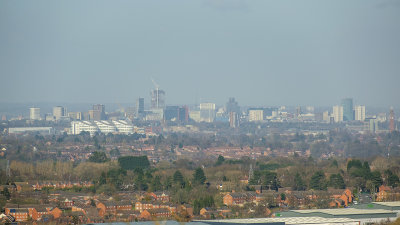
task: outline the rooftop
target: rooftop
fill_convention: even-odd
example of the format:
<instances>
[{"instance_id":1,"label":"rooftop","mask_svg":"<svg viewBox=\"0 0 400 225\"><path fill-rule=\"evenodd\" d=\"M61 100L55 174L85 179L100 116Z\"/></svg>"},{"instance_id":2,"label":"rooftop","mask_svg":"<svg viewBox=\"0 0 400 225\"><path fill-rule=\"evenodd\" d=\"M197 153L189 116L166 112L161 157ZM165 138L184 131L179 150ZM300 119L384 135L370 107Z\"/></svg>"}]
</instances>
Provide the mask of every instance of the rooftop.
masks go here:
<instances>
[{"instance_id":1,"label":"rooftop","mask_svg":"<svg viewBox=\"0 0 400 225\"><path fill-rule=\"evenodd\" d=\"M365 209L345 208L341 208L343 209L321 209L301 210L292 210L290 211L303 214L314 213L323 213L333 215L358 215L377 214L382 214L393 213L393 212L389 210L379 209L370 209L372 210L366 209Z\"/></svg>"},{"instance_id":2,"label":"rooftop","mask_svg":"<svg viewBox=\"0 0 400 225\"><path fill-rule=\"evenodd\" d=\"M395 201L393 202L371 202L374 204L386 206L393 207L400 207L400 201Z\"/></svg>"},{"instance_id":3,"label":"rooftop","mask_svg":"<svg viewBox=\"0 0 400 225\"><path fill-rule=\"evenodd\" d=\"M358 224L359 221L351 219L345 218L333 218L313 217L290 217L286 218L262 218L240 219L236 219L214 220L201 220L198 222L209 223L228 223L232 224L236 223L241 224L245 224L258 223L256 224L264 223L268 223L283 222L286 224L320 224L325 223L323 224L338 223L350 223L354 222L354 223Z\"/></svg>"}]
</instances>

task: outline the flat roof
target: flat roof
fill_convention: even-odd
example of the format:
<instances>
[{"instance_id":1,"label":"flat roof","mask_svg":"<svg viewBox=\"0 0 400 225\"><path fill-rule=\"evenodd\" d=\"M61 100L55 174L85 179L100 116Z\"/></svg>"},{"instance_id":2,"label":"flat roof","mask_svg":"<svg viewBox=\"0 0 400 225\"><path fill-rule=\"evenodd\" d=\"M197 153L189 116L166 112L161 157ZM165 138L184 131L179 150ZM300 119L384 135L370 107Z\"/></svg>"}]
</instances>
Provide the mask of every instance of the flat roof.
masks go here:
<instances>
[{"instance_id":1,"label":"flat roof","mask_svg":"<svg viewBox=\"0 0 400 225\"><path fill-rule=\"evenodd\" d=\"M391 207L400 207L400 201L394 201L392 202L371 202L374 204L386 206Z\"/></svg>"},{"instance_id":2,"label":"flat roof","mask_svg":"<svg viewBox=\"0 0 400 225\"><path fill-rule=\"evenodd\" d=\"M320 224L343 223L359 223L359 220L357 220L346 218L333 218L313 217L278 217L274 218L261 218L239 219L234 219L212 220L197 220L193 222L214 223L224 223L235 224L235 223L239 224L266 223L270 223L283 222L286 224Z\"/></svg>"},{"instance_id":3,"label":"flat roof","mask_svg":"<svg viewBox=\"0 0 400 225\"><path fill-rule=\"evenodd\" d=\"M347 208L344 208L340 209L321 209L301 210L291 210L292 212L301 213L299 214L318 213L323 213L331 215L359 215L378 214L384 214L393 213L393 211L382 209L363 209Z\"/></svg>"}]
</instances>

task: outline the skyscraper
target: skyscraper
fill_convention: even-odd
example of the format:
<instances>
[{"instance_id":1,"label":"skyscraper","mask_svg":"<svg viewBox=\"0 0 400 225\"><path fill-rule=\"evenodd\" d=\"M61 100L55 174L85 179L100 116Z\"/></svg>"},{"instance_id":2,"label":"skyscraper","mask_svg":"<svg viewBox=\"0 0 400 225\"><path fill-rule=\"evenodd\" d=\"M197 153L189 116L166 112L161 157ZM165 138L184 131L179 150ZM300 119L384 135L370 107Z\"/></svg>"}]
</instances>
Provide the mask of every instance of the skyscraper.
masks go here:
<instances>
[{"instance_id":1,"label":"skyscraper","mask_svg":"<svg viewBox=\"0 0 400 225\"><path fill-rule=\"evenodd\" d=\"M143 114L144 112L144 98L139 97L137 101L136 106L137 114L138 116Z\"/></svg>"},{"instance_id":2,"label":"skyscraper","mask_svg":"<svg viewBox=\"0 0 400 225\"><path fill-rule=\"evenodd\" d=\"M343 108L343 121L353 121L354 119L353 103L353 99L351 98L344 98L346 99L342 99L341 105Z\"/></svg>"},{"instance_id":3,"label":"skyscraper","mask_svg":"<svg viewBox=\"0 0 400 225\"><path fill-rule=\"evenodd\" d=\"M151 109L164 109L165 105L165 92L157 87L156 89L151 91Z\"/></svg>"},{"instance_id":4,"label":"skyscraper","mask_svg":"<svg viewBox=\"0 0 400 225\"><path fill-rule=\"evenodd\" d=\"M40 114L40 108L37 108L34 107L30 108L30 120L39 120L41 119Z\"/></svg>"},{"instance_id":5,"label":"skyscraper","mask_svg":"<svg viewBox=\"0 0 400 225\"><path fill-rule=\"evenodd\" d=\"M260 108L250 108L248 111L248 118L249 122L253 122L262 121L264 120L264 109Z\"/></svg>"},{"instance_id":6,"label":"skyscraper","mask_svg":"<svg viewBox=\"0 0 400 225\"><path fill-rule=\"evenodd\" d=\"M105 112L105 106L101 104L95 104L97 105L93 105L93 107L92 114L90 119L93 120L97 121L104 120L106 119Z\"/></svg>"},{"instance_id":7,"label":"skyscraper","mask_svg":"<svg viewBox=\"0 0 400 225\"><path fill-rule=\"evenodd\" d=\"M390 109L389 120L389 129L391 132L395 130L395 117L394 113L393 108Z\"/></svg>"},{"instance_id":8,"label":"skyscraper","mask_svg":"<svg viewBox=\"0 0 400 225\"><path fill-rule=\"evenodd\" d=\"M234 112L238 114L240 113L240 108L238 104L235 100L235 98L231 97L230 99L229 97L229 101L226 104L226 111L228 114L229 116L229 113Z\"/></svg>"},{"instance_id":9,"label":"skyscraper","mask_svg":"<svg viewBox=\"0 0 400 225\"><path fill-rule=\"evenodd\" d=\"M66 116L66 111L64 107L60 106L55 106L57 107L53 107L53 115L56 120L60 120L61 118L62 117Z\"/></svg>"},{"instance_id":10,"label":"skyscraper","mask_svg":"<svg viewBox=\"0 0 400 225\"><path fill-rule=\"evenodd\" d=\"M214 122L215 116L215 111L216 107L214 103L201 103L200 106L200 117L201 121L208 122Z\"/></svg>"},{"instance_id":11,"label":"skyscraper","mask_svg":"<svg viewBox=\"0 0 400 225\"><path fill-rule=\"evenodd\" d=\"M333 106L333 114L334 120L336 123L344 121L343 120L343 106L340 106L336 105L338 106Z\"/></svg>"},{"instance_id":12,"label":"skyscraper","mask_svg":"<svg viewBox=\"0 0 400 225\"><path fill-rule=\"evenodd\" d=\"M360 121L364 121L365 119L365 113L366 115L365 106L363 105L359 105L355 106L354 115L355 113L355 120Z\"/></svg>"},{"instance_id":13,"label":"skyscraper","mask_svg":"<svg viewBox=\"0 0 400 225\"><path fill-rule=\"evenodd\" d=\"M231 128L235 128L239 127L239 117L237 113L233 111L229 113L229 120L230 126Z\"/></svg>"}]
</instances>

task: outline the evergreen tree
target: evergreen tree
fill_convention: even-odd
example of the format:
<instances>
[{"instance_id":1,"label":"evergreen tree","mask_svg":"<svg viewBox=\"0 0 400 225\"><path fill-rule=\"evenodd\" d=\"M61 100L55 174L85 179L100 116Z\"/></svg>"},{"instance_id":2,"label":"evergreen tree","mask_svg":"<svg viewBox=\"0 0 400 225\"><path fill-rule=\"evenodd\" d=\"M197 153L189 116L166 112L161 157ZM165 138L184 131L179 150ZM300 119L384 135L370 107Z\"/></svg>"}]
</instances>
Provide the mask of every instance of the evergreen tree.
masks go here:
<instances>
[{"instance_id":1,"label":"evergreen tree","mask_svg":"<svg viewBox=\"0 0 400 225\"><path fill-rule=\"evenodd\" d=\"M6 200L10 200L11 196L11 195L7 187L4 187L3 192L4 197L5 195Z\"/></svg>"},{"instance_id":2,"label":"evergreen tree","mask_svg":"<svg viewBox=\"0 0 400 225\"><path fill-rule=\"evenodd\" d=\"M173 177L173 181L174 183L179 185L181 187L179 188L183 188L185 187L185 183L184 178L182 174L178 169L174 174Z\"/></svg>"},{"instance_id":3,"label":"evergreen tree","mask_svg":"<svg viewBox=\"0 0 400 225\"><path fill-rule=\"evenodd\" d=\"M176 170L173 176L173 181L176 183L180 183L184 182L184 178L182 174L179 170Z\"/></svg>"},{"instance_id":4,"label":"evergreen tree","mask_svg":"<svg viewBox=\"0 0 400 225\"><path fill-rule=\"evenodd\" d=\"M323 171L316 171L311 178L310 183L310 188L316 190L326 190L326 184L325 175Z\"/></svg>"},{"instance_id":5,"label":"evergreen tree","mask_svg":"<svg viewBox=\"0 0 400 225\"><path fill-rule=\"evenodd\" d=\"M294 185L293 189L298 191L302 191L306 190L306 186L304 182L299 173L296 173L296 174L294 178Z\"/></svg>"},{"instance_id":6,"label":"evergreen tree","mask_svg":"<svg viewBox=\"0 0 400 225\"><path fill-rule=\"evenodd\" d=\"M379 187L379 186L383 184L383 180L379 171L373 171L371 174L371 175L370 179L372 183L373 184L375 189L374 191L376 191Z\"/></svg>"},{"instance_id":7,"label":"evergreen tree","mask_svg":"<svg viewBox=\"0 0 400 225\"><path fill-rule=\"evenodd\" d=\"M219 155L216 163L217 166L223 164L223 163L225 160L223 156L221 155Z\"/></svg>"},{"instance_id":8,"label":"evergreen tree","mask_svg":"<svg viewBox=\"0 0 400 225\"><path fill-rule=\"evenodd\" d=\"M90 162L98 163L102 163L106 162L110 160L106 155L105 152L103 152L95 151L94 153L93 151L88 160Z\"/></svg>"},{"instance_id":9,"label":"evergreen tree","mask_svg":"<svg viewBox=\"0 0 400 225\"><path fill-rule=\"evenodd\" d=\"M330 176L329 183L330 187L335 187L333 188L341 189L345 188L346 185L345 184L343 177L339 174L333 174Z\"/></svg>"},{"instance_id":10,"label":"evergreen tree","mask_svg":"<svg viewBox=\"0 0 400 225\"><path fill-rule=\"evenodd\" d=\"M192 183L199 184L204 184L205 180L206 182L206 177L202 168L200 168L200 167L196 169L193 175L194 179L194 182Z\"/></svg>"}]
</instances>

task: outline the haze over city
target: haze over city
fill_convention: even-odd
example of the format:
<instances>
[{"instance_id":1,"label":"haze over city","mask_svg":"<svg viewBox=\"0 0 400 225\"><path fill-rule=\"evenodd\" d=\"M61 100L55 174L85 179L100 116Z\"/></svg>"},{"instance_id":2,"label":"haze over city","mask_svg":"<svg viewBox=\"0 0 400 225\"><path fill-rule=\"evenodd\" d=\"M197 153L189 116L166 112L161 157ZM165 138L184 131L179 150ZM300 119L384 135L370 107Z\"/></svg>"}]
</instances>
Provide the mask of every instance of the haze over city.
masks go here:
<instances>
[{"instance_id":1,"label":"haze over city","mask_svg":"<svg viewBox=\"0 0 400 225\"><path fill-rule=\"evenodd\" d=\"M203 0L191 1L0 1L0 75L1 81L0 102L33 104L41 102L92 103L134 103L138 97L148 98L153 78L166 93L166 104L191 104L207 101L223 104L233 95L241 105L313 105L327 106L338 104L342 98L353 97L359 104L385 107L398 106L400 74L400 3L392 0L282 1Z\"/></svg>"}]
</instances>

